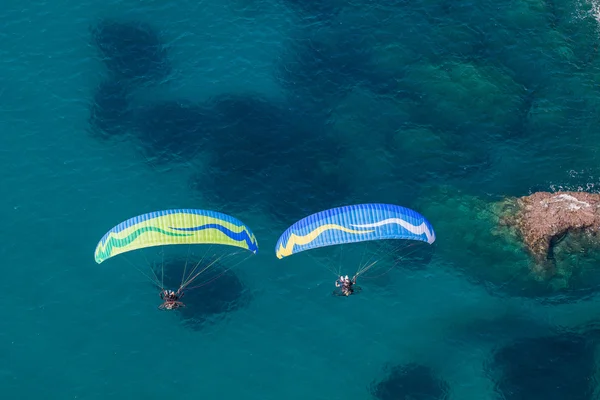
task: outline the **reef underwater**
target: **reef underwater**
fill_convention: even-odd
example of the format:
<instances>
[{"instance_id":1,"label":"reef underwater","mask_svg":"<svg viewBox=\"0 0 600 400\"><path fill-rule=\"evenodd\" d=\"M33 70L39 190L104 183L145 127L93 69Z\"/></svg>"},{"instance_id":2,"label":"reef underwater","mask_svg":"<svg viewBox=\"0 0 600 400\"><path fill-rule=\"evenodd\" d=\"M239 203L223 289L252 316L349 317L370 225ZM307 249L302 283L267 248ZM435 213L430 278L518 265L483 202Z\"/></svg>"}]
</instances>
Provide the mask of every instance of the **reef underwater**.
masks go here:
<instances>
[{"instance_id":1,"label":"reef underwater","mask_svg":"<svg viewBox=\"0 0 600 400\"><path fill-rule=\"evenodd\" d=\"M438 234L441 229L453 233L454 239L438 245L437 252L447 252L446 260L455 265L469 278L486 283L492 292L504 292L513 295L539 298L548 301L575 301L594 294L600 282L596 266L600 256L596 233L596 195L580 192L537 192L527 196L490 201L463 193L455 188L446 187L439 190L439 203L434 202L435 197L430 197L427 204L422 207L434 221L450 209L460 218L461 224L438 224ZM463 246L466 251L458 253L452 251L453 246ZM492 264L487 260L495 260Z\"/></svg>"},{"instance_id":2,"label":"reef underwater","mask_svg":"<svg viewBox=\"0 0 600 400\"><path fill-rule=\"evenodd\" d=\"M374 202L400 204L424 214L435 228L436 243L398 268L413 273L427 270L432 259L447 271L498 298L521 298L556 307L586 301L597 295L600 287L600 192L585 185L591 176L598 180L598 144L597 113L600 108L598 28L592 19L574 18L565 5L557 1L482 2L468 5L445 1L394 1L365 5L335 1L277 1L302 21L291 32L268 71L281 92L279 97L231 87L204 98L135 96L169 83L175 69L164 36L149 24L137 20L101 21L90 32L107 76L95 89L89 119L91 135L102 143L131 141L143 156L148 169L165 167L185 171L190 198L207 210L222 207L243 215L257 212L279 229L315 212L344 205ZM484 367L496 398L509 400L594 399L599 390L596 331L574 332L579 326L550 334L515 338L493 348ZM451 400L457 384L423 361L391 360L380 377L364 385L374 399ZM197 333L231 313L242 311L253 301L242 278L232 271L205 275L210 284L185 296L187 306L177 312L186 327ZM171 259L165 265L165 283L176 286L183 260ZM481 17L480 9L494 10L495 19ZM575 183L577 174L583 175L584 184ZM378 27L366 36L365 26ZM310 28L319 19L320 29Z\"/></svg>"}]
</instances>

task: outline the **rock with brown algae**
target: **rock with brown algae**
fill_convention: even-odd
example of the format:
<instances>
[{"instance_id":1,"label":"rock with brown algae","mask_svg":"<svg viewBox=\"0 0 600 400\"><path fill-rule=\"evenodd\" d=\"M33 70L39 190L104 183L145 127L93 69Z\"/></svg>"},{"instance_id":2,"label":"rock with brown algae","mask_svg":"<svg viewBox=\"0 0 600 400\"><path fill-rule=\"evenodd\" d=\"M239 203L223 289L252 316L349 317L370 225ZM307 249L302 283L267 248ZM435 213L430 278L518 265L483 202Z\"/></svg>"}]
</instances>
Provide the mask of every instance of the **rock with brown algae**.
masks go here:
<instances>
[{"instance_id":1,"label":"rock with brown algae","mask_svg":"<svg viewBox=\"0 0 600 400\"><path fill-rule=\"evenodd\" d=\"M482 285L493 294L533 297L556 302L575 301L597 293L600 288L600 233L595 232L600 225L595 222L600 216L600 195L576 192L540 193L518 198L491 199L474 196L450 186L444 186L425 191L419 200L411 205L429 219L435 227L437 237L436 254L440 259L472 281Z\"/></svg>"},{"instance_id":2,"label":"rock with brown algae","mask_svg":"<svg viewBox=\"0 0 600 400\"><path fill-rule=\"evenodd\" d=\"M515 228L522 238L524 243L536 261L543 264L548 259L552 257L553 246L568 234L573 234L579 236L590 244L589 239L595 238L600 228L600 194L596 194L581 192L537 192L530 195L516 199L514 203L513 212L504 215L501 219L501 223Z\"/></svg>"}]
</instances>

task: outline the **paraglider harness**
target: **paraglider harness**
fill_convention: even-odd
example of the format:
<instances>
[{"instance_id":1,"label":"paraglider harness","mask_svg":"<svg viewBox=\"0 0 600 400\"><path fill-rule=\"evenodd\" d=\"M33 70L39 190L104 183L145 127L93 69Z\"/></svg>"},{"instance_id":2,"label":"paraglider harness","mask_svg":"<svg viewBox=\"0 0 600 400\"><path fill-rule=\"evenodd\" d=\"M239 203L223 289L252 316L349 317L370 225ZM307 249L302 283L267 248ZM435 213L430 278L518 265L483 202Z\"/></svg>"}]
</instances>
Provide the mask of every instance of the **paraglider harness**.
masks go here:
<instances>
[{"instance_id":1,"label":"paraglider harness","mask_svg":"<svg viewBox=\"0 0 600 400\"><path fill-rule=\"evenodd\" d=\"M168 290L164 289L160 292L160 296L163 302L158 308L161 310L173 310L186 306L179 300L183 297L184 293L181 288L176 291Z\"/></svg>"},{"instance_id":2,"label":"paraglider harness","mask_svg":"<svg viewBox=\"0 0 600 400\"><path fill-rule=\"evenodd\" d=\"M336 287L337 285L340 289L340 293L339 291L336 295L341 296L349 296L353 294L354 294L355 290L361 291L359 287L355 287L357 276L356 274L352 279L346 280L338 279L336 282Z\"/></svg>"}]
</instances>

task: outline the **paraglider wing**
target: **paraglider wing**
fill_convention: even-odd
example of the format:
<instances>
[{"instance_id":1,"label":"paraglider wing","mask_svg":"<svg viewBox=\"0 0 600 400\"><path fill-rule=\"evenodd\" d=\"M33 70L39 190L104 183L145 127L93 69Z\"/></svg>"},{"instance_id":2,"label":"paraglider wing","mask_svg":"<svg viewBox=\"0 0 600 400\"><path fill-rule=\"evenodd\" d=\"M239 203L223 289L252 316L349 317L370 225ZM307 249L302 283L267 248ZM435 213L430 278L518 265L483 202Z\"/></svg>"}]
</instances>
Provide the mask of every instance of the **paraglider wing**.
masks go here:
<instances>
[{"instance_id":1,"label":"paraglider wing","mask_svg":"<svg viewBox=\"0 0 600 400\"><path fill-rule=\"evenodd\" d=\"M406 239L423 241L432 244L435 240L435 235L432 225L420 214L410 209L396 205L384 204L361 204L341 207L323 211L309 216L295 223L282 234L276 245L276 254L279 259L305 250L338 244L383 239Z\"/></svg>"},{"instance_id":2,"label":"paraglider wing","mask_svg":"<svg viewBox=\"0 0 600 400\"><path fill-rule=\"evenodd\" d=\"M119 224L106 233L95 248L95 260L99 264L109 258L121 253L148 247L164 245L193 244L215 244L228 245L247 249L254 253L258 250L256 238L250 229L240 221L228 215L213 211L193 209L179 209L153 212L134 217Z\"/></svg>"}]
</instances>

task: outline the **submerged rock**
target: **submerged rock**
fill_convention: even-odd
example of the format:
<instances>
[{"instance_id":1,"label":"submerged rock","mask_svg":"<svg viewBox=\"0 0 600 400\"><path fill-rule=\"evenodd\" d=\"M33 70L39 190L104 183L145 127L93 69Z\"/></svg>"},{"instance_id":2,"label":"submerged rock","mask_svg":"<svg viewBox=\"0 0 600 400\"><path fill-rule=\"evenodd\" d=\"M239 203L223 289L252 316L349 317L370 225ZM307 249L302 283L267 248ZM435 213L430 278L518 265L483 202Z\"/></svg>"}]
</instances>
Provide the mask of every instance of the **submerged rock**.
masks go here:
<instances>
[{"instance_id":1,"label":"submerged rock","mask_svg":"<svg viewBox=\"0 0 600 400\"><path fill-rule=\"evenodd\" d=\"M412 205L426 215L435 228L438 239L436 252L442 259L475 283L482 284L494 294L502 295L506 294L538 298L547 301L560 302L577 300L595 293L600 286L600 247L596 235L597 218L592 211L598 202L595 195L568 192L548 193L543 192L522 198L486 199L470 195L446 185L433 192Z\"/></svg>"},{"instance_id":2,"label":"submerged rock","mask_svg":"<svg viewBox=\"0 0 600 400\"><path fill-rule=\"evenodd\" d=\"M470 140L475 141L480 147L496 134L502 137L508 127L514 126L519 120L519 110L524 92L522 87L517 84L506 71L475 62L458 62L448 61L438 65L422 62L414 65L407 73L407 89L423 94L422 108L415 110L415 116L424 123L435 121L436 125L443 129L449 126L460 127L463 136L469 131L471 136ZM482 126L486 126L485 133L482 133Z\"/></svg>"},{"instance_id":3,"label":"submerged rock","mask_svg":"<svg viewBox=\"0 0 600 400\"><path fill-rule=\"evenodd\" d=\"M166 49L159 35L152 26L141 22L123 22L112 20L103 20L92 28L92 42L96 45L105 64L114 77L129 83L154 83L166 79L171 72L171 68Z\"/></svg>"},{"instance_id":4,"label":"submerged rock","mask_svg":"<svg viewBox=\"0 0 600 400\"><path fill-rule=\"evenodd\" d=\"M326 27L317 30L311 29L307 34L300 34L292 39L278 62L275 77L291 98L312 105L315 114L327 116L332 104L345 96L356 86L368 82L371 75L370 61L373 49L364 42L364 32L349 25Z\"/></svg>"},{"instance_id":5,"label":"submerged rock","mask_svg":"<svg viewBox=\"0 0 600 400\"><path fill-rule=\"evenodd\" d=\"M168 162L177 160L188 161L203 151L208 139L209 134L214 125L210 110L200 105L185 101L166 101L155 103L139 108L134 116L135 126L134 133L141 143L146 155L159 163Z\"/></svg>"},{"instance_id":6,"label":"submerged rock","mask_svg":"<svg viewBox=\"0 0 600 400\"><path fill-rule=\"evenodd\" d=\"M585 337L568 333L553 336L522 339L497 350L494 354L488 368L490 377L496 382L495 389L500 398L508 400L560 400L564 399L581 400L590 400L594 398L596 368L595 355L595 348Z\"/></svg>"},{"instance_id":7,"label":"submerged rock","mask_svg":"<svg viewBox=\"0 0 600 400\"><path fill-rule=\"evenodd\" d=\"M324 22L332 19L339 14L344 5L345 2L337 0L314 0L310 1L294 0L285 0L284 3L296 11L303 20L305 19L312 23L315 21Z\"/></svg>"},{"instance_id":8,"label":"submerged rock","mask_svg":"<svg viewBox=\"0 0 600 400\"><path fill-rule=\"evenodd\" d=\"M130 127L131 117L131 113L129 103L129 91L118 82L111 79L101 83L96 90L91 106L89 120L91 131L96 137L104 139L125 134Z\"/></svg>"},{"instance_id":9,"label":"submerged rock","mask_svg":"<svg viewBox=\"0 0 600 400\"><path fill-rule=\"evenodd\" d=\"M193 174L189 184L211 203L232 202L231 207L240 207L245 211L248 204L269 209L269 214L277 218L290 218L290 211L305 215L334 206L350 192L352 186L348 179L340 178L335 163L339 149L338 142L329 138L323 128L309 119L300 117L285 103L275 102L257 95L223 94L210 100L207 107L216 121L210 125L205 123L210 132L206 148L210 149L209 167Z\"/></svg>"},{"instance_id":10,"label":"submerged rock","mask_svg":"<svg viewBox=\"0 0 600 400\"><path fill-rule=\"evenodd\" d=\"M371 392L378 400L395 400L400 399L423 400L445 400L449 398L449 385L443 379L436 377L431 369L422 365L412 363L404 365L398 365L391 368L387 377L379 382L371 384Z\"/></svg>"}]
</instances>

